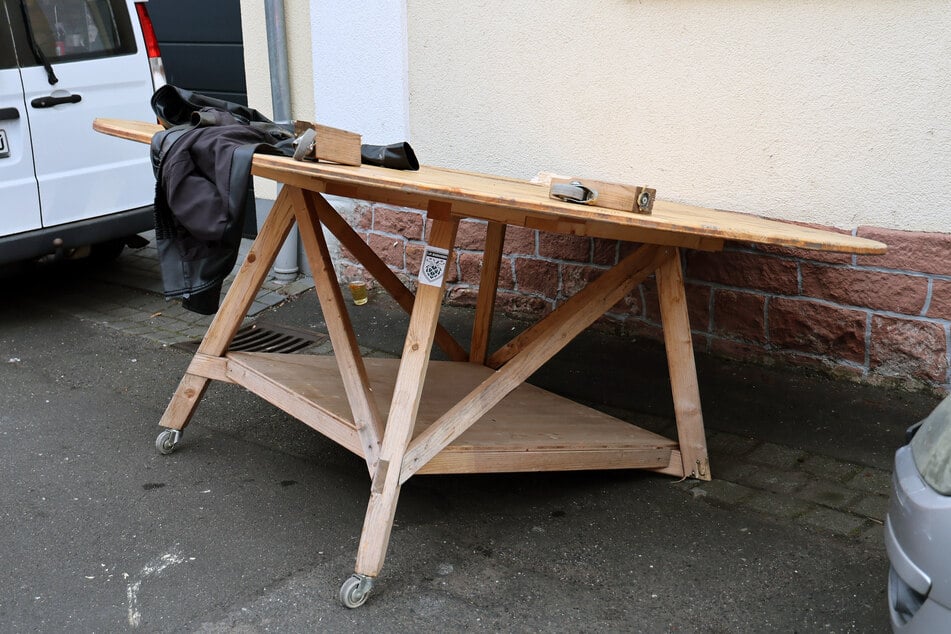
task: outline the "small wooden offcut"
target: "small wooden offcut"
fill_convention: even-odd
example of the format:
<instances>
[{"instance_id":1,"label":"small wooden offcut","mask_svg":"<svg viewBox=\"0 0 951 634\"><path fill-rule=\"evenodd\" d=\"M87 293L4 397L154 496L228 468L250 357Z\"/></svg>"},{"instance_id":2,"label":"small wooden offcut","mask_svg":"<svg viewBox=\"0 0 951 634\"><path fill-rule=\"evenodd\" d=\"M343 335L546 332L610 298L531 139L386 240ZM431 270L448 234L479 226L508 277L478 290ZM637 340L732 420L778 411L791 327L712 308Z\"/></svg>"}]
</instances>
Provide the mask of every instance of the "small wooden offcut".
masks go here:
<instances>
[{"instance_id":1,"label":"small wooden offcut","mask_svg":"<svg viewBox=\"0 0 951 634\"><path fill-rule=\"evenodd\" d=\"M362 136L356 133L320 124L303 121L294 121L295 133L298 137L308 128L314 130L315 135L312 150L307 153L307 158L315 160L332 162L346 165L357 166L361 165L361 154Z\"/></svg>"}]
</instances>

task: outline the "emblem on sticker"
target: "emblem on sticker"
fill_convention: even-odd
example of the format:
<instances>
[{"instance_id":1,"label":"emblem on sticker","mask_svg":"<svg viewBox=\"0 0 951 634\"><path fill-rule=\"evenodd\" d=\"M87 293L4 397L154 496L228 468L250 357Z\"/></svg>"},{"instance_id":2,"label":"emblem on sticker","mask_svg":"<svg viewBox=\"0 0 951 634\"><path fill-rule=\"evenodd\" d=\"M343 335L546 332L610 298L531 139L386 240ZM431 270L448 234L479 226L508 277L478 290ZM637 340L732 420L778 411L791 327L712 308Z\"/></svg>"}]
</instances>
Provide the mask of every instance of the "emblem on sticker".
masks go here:
<instances>
[{"instance_id":1,"label":"emblem on sticker","mask_svg":"<svg viewBox=\"0 0 951 634\"><path fill-rule=\"evenodd\" d=\"M422 261L419 276L419 284L441 287L446 269L448 258L448 250L434 247L426 247Z\"/></svg>"}]
</instances>

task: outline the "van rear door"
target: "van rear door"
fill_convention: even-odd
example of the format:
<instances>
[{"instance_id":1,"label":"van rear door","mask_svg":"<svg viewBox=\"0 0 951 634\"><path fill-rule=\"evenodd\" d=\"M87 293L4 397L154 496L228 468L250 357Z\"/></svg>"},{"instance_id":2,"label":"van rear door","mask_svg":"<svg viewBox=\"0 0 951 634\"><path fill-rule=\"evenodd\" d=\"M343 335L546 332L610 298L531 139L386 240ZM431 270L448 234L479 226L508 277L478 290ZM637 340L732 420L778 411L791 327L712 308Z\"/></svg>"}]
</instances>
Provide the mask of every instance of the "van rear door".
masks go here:
<instances>
[{"instance_id":1,"label":"van rear door","mask_svg":"<svg viewBox=\"0 0 951 634\"><path fill-rule=\"evenodd\" d=\"M10 24L5 7L0 4L0 236L12 234L39 228L41 224L40 210L37 185L35 177L30 135L23 93Z\"/></svg>"},{"instance_id":2,"label":"van rear door","mask_svg":"<svg viewBox=\"0 0 951 634\"><path fill-rule=\"evenodd\" d=\"M30 31L24 34L46 56L47 68L29 47L18 47L26 113L32 135L32 148L44 227L106 215L152 204L154 184L147 147L93 132L92 123L95 117L154 120L149 101L153 92L150 65L132 3L127 0L27 0L29 23L21 26ZM4 0L12 13L20 1Z\"/></svg>"}]
</instances>

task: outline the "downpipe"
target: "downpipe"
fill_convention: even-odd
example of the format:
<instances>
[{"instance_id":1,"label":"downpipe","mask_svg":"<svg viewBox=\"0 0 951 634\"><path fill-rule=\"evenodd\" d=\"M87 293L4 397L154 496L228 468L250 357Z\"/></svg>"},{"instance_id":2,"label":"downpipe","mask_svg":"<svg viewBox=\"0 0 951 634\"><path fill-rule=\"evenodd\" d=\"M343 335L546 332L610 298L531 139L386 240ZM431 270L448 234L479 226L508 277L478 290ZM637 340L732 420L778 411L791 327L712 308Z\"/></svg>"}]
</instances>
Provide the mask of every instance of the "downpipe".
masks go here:
<instances>
[{"instance_id":1,"label":"downpipe","mask_svg":"<svg viewBox=\"0 0 951 634\"><path fill-rule=\"evenodd\" d=\"M272 103L274 121L282 124L291 122L290 88L284 4L283 0L265 0L264 4ZM272 270L275 278L279 281L294 281L299 273L298 244L298 230L295 223L278 253ZM278 193L282 186L278 183Z\"/></svg>"}]
</instances>

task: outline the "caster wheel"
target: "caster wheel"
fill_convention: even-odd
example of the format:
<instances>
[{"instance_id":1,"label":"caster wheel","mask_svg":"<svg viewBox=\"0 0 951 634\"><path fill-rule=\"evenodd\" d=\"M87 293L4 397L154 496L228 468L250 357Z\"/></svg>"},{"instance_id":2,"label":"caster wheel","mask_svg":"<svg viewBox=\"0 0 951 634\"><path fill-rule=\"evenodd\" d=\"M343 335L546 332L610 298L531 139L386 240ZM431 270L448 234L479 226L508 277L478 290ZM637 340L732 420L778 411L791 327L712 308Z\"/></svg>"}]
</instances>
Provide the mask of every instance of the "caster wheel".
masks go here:
<instances>
[{"instance_id":1,"label":"caster wheel","mask_svg":"<svg viewBox=\"0 0 951 634\"><path fill-rule=\"evenodd\" d=\"M182 434L180 430L165 429L157 437L155 443L156 448L160 454L165 455L171 454L175 449L179 443Z\"/></svg>"},{"instance_id":2,"label":"caster wheel","mask_svg":"<svg viewBox=\"0 0 951 634\"><path fill-rule=\"evenodd\" d=\"M339 599L342 605L351 609L357 608L363 605L366 601L370 593L372 586L372 579L363 575L354 574L344 581L339 592Z\"/></svg>"}]
</instances>

